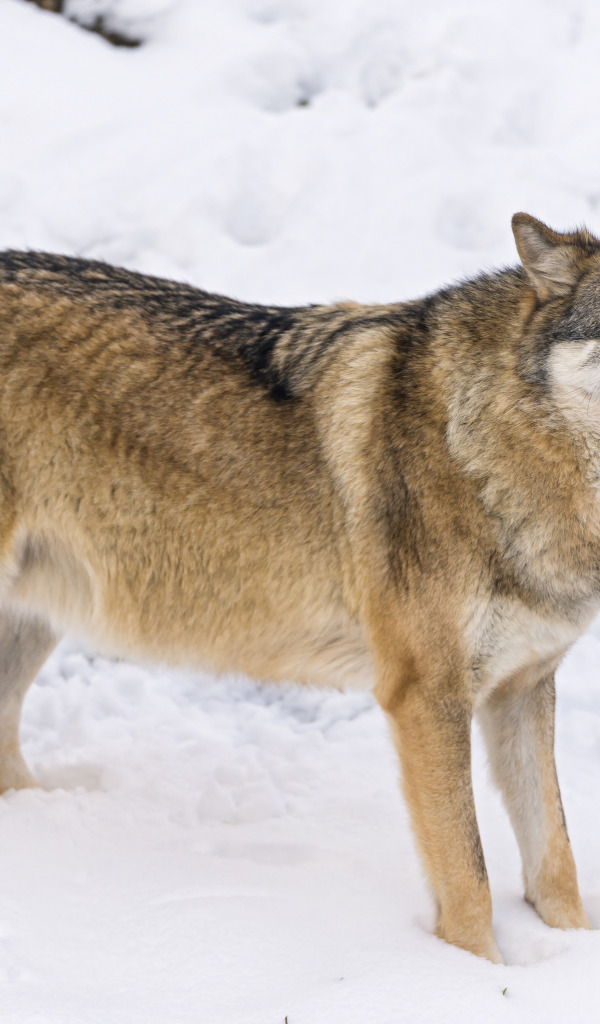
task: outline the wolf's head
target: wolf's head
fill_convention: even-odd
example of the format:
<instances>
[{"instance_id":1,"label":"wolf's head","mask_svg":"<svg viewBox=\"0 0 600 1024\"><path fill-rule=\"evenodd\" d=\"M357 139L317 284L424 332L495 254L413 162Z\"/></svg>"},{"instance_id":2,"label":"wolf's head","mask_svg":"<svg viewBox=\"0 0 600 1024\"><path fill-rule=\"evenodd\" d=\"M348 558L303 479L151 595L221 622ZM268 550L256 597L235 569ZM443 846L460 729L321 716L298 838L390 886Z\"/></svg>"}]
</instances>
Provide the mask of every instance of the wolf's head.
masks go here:
<instances>
[{"instance_id":1,"label":"wolf's head","mask_svg":"<svg viewBox=\"0 0 600 1024\"><path fill-rule=\"evenodd\" d=\"M528 214L516 212L511 221L518 251L537 300L535 312L530 322L530 328L536 340L530 352L530 368L542 375L550 387L554 401L567 417L581 426L600 431L600 241L584 228L571 233L558 233Z\"/></svg>"}]
</instances>

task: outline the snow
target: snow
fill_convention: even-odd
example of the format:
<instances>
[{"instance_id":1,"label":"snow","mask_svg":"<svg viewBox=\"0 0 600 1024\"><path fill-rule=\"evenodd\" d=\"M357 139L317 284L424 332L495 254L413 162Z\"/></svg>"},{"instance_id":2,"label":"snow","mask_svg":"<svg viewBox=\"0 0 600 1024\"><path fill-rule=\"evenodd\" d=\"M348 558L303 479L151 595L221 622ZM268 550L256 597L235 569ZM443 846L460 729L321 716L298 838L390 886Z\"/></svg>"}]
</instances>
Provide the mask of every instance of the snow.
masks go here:
<instances>
[{"instance_id":1,"label":"snow","mask_svg":"<svg viewBox=\"0 0 600 1024\"><path fill-rule=\"evenodd\" d=\"M446 281L516 259L508 219L522 208L563 229L582 221L600 232L598 165L600 10L592 0L489 0L420 0L67 0L67 14L86 25L103 15L107 26L143 43L136 49L114 48L97 35L21 0L0 0L0 245L39 248L101 258L249 299L283 304L350 297L370 302L411 298ZM108 661L67 640L50 659L25 701L22 731L24 752L45 789L9 794L0 800L0 1017L11 1024L284 1024L363 1024L597 1021L600 1002L600 934L549 930L522 900L517 847L475 734L474 769L477 806L494 899L495 929L508 966L494 967L432 937L432 911L397 782L397 764L382 715L368 694L269 686ZM557 734L559 776L586 909L600 927L600 693L600 624L571 651L560 671Z\"/></svg>"}]
</instances>

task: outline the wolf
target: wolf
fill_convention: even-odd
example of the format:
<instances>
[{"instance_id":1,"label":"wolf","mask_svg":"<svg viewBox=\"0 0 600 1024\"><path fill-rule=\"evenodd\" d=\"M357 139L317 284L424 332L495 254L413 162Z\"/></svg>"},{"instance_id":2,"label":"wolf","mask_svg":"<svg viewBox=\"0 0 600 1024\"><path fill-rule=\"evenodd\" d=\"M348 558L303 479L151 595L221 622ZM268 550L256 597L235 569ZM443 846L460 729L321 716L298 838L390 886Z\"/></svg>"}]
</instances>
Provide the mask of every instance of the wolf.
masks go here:
<instances>
[{"instance_id":1,"label":"wolf","mask_svg":"<svg viewBox=\"0 0 600 1024\"><path fill-rule=\"evenodd\" d=\"M418 847L435 901L437 936L498 963L490 891L473 798L470 749L471 721L477 715L521 852L525 895L549 926L587 929L554 763L555 669L600 608L600 241L584 229L561 234L520 212L512 223L521 265L446 288L419 300L372 306L353 303L292 308L252 305L93 261L34 252L0 253L0 791L35 784L19 751L19 716L26 689L65 630L123 656L310 684L371 686L390 723Z\"/></svg>"}]
</instances>

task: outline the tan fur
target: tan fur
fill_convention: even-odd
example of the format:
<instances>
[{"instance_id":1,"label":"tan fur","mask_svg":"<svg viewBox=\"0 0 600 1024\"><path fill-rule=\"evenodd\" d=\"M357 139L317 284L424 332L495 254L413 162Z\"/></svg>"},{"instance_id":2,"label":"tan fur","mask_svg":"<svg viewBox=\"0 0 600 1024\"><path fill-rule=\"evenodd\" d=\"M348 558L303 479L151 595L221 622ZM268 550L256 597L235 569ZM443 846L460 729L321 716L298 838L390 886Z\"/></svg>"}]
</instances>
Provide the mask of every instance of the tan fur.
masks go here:
<instances>
[{"instance_id":1,"label":"tan fur","mask_svg":"<svg viewBox=\"0 0 600 1024\"><path fill-rule=\"evenodd\" d=\"M469 951L500 961L491 925L491 900L473 800L470 769L470 729L473 713L480 716L496 782L501 787L523 856L525 894L549 925L587 927L562 811L553 755L554 668L600 607L600 339L600 304L594 298L600 278L600 243L584 231L562 236L522 213L514 218L515 237L526 268L479 279L412 303L369 308L355 303L291 310L251 306L97 264L38 254L3 254L0 264L0 788L30 784L18 747L18 719L24 692L59 635L70 629L111 652L222 671L241 671L260 679L372 686L388 717L401 760L404 789L437 908L437 934Z\"/></svg>"}]
</instances>

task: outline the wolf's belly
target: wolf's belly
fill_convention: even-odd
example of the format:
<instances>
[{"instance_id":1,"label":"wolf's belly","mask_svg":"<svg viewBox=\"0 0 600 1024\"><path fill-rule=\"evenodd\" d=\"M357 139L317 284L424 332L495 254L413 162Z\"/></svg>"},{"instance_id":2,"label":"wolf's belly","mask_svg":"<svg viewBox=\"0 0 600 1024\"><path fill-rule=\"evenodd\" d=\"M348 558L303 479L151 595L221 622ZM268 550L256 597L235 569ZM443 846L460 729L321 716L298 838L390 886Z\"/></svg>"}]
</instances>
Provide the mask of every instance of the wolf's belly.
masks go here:
<instances>
[{"instance_id":1,"label":"wolf's belly","mask_svg":"<svg viewBox=\"0 0 600 1024\"><path fill-rule=\"evenodd\" d=\"M252 560L236 573L210 561L209 553L199 558L191 551L98 551L90 558L53 535L26 535L18 541L5 586L5 603L46 617L57 633L69 632L86 638L90 643L110 653L223 672L238 671L263 680L293 680L318 685L371 687L373 674L371 655L359 624L344 609L339 588L332 584L330 566L311 573L290 573L284 564L260 572Z\"/></svg>"}]
</instances>

